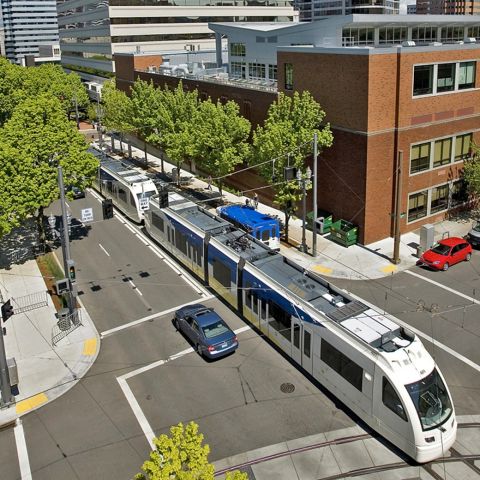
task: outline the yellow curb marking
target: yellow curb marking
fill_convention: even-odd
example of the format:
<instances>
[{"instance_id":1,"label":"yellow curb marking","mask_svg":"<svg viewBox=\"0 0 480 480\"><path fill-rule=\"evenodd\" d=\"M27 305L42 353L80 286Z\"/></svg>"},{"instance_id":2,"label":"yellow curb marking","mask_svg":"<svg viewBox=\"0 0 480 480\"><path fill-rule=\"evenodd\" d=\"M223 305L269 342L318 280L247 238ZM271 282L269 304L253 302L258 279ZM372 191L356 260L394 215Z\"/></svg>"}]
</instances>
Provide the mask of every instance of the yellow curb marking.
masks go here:
<instances>
[{"instance_id":1,"label":"yellow curb marking","mask_svg":"<svg viewBox=\"0 0 480 480\"><path fill-rule=\"evenodd\" d=\"M38 406L48 401L48 398L45 393L41 393L27 399L21 401L16 404L16 413L21 414L33 409Z\"/></svg>"},{"instance_id":2,"label":"yellow curb marking","mask_svg":"<svg viewBox=\"0 0 480 480\"><path fill-rule=\"evenodd\" d=\"M321 273L328 274L332 273L333 269L320 265L316 265L312 267L312 270L316 271Z\"/></svg>"},{"instance_id":3,"label":"yellow curb marking","mask_svg":"<svg viewBox=\"0 0 480 480\"><path fill-rule=\"evenodd\" d=\"M397 270L397 266L393 265L388 265L386 266L381 268L381 271L385 272L383 273L388 273L393 272Z\"/></svg>"},{"instance_id":4,"label":"yellow curb marking","mask_svg":"<svg viewBox=\"0 0 480 480\"><path fill-rule=\"evenodd\" d=\"M89 356L93 356L95 354L96 350L97 341L96 337L91 339L85 340L84 344L83 355Z\"/></svg>"}]
</instances>

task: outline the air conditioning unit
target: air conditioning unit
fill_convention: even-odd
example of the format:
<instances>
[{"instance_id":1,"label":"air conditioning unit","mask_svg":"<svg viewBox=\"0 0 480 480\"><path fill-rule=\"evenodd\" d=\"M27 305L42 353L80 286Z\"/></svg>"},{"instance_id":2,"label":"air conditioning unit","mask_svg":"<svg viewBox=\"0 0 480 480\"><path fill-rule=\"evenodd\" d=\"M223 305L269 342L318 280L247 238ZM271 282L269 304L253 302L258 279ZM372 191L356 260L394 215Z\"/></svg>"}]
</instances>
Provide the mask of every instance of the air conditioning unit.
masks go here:
<instances>
[{"instance_id":1,"label":"air conditioning unit","mask_svg":"<svg viewBox=\"0 0 480 480\"><path fill-rule=\"evenodd\" d=\"M440 42L433 42L429 43L429 46L440 46L444 45Z\"/></svg>"},{"instance_id":2,"label":"air conditioning unit","mask_svg":"<svg viewBox=\"0 0 480 480\"><path fill-rule=\"evenodd\" d=\"M464 39L464 43L466 44L469 44L476 43L476 38L474 37L468 37Z\"/></svg>"},{"instance_id":3,"label":"air conditioning unit","mask_svg":"<svg viewBox=\"0 0 480 480\"><path fill-rule=\"evenodd\" d=\"M412 47L416 46L416 45L415 41L408 40L410 41L403 41L401 45L404 47Z\"/></svg>"}]
</instances>

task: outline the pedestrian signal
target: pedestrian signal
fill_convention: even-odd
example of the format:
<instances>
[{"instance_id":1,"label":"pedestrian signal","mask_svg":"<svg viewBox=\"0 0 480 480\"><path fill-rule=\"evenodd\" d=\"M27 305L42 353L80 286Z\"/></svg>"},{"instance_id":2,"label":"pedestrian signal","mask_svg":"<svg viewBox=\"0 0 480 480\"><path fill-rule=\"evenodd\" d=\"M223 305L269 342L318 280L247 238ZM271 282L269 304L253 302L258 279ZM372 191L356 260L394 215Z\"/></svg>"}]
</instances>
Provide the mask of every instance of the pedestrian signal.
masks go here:
<instances>
[{"instance_id":1,"label":"pedestrian signal","mask_svg":"<svg viewBox=\"0 0 480 480\"><path fill-rule=\"evenodd\" d=\"M9 299L2 305L1 310L2 319L4 322L13 315L14 315L14 310L12 305L11 304L11 300Z\"/></svg>"},{"instance_id":2,"label":"pedestrian signal","mask_svg":"<svg viewBox=\"0 0 480 480\"><path fill-rule=\"evenodd\" d=\"M67 264L68 266L68 277L71 283L76 281L76 279L75 262L72 260L68 260Z\"/></svg>"}]
</instances>

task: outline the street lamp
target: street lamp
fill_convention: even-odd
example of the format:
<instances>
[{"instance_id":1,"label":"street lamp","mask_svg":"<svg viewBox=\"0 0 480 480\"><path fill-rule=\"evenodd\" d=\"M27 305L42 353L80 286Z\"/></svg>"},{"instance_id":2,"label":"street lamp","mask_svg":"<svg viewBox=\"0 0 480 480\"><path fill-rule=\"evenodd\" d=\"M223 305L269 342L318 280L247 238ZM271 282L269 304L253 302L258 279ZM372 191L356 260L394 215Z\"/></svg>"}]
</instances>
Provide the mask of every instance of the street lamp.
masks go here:
<instances>
[{"instance_id":1,"label":"street lamp","mask_svg":"<svg viewBox=\"0 0 480 480\"><path fill-rule=\"evenodd\" d=\"M299 168L297 171L297 181L299 186L302 190L302 240L299 249L300 252L307 253L308 251L308 247L306 243L306 190L311 187L312 182L311 180L312 176L312 172L308 166L303 174Z\"/></svg>"}]
</instances>

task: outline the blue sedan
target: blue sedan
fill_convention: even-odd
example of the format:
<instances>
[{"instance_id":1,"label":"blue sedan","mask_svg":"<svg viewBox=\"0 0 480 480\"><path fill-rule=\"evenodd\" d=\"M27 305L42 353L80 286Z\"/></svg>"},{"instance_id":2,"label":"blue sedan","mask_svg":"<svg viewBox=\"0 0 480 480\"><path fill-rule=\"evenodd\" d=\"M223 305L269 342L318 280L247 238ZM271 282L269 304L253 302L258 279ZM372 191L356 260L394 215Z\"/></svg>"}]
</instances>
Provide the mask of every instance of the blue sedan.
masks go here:
<instances>
[{"instance_id":1,"label":"blue sedan","mask_svg":"<svg viewBox=\"0 0 480 480\"><path fill-rule=\"evenodd\" d=\"M192 343L199 354L211 359L217 358L230 353L236 350L238 346L238 340L235 334L218 314L213 309L200 304L195 304L183 307L176 311L173 322L177 330L181 331Z\"/></svg>"}]
</instances>

